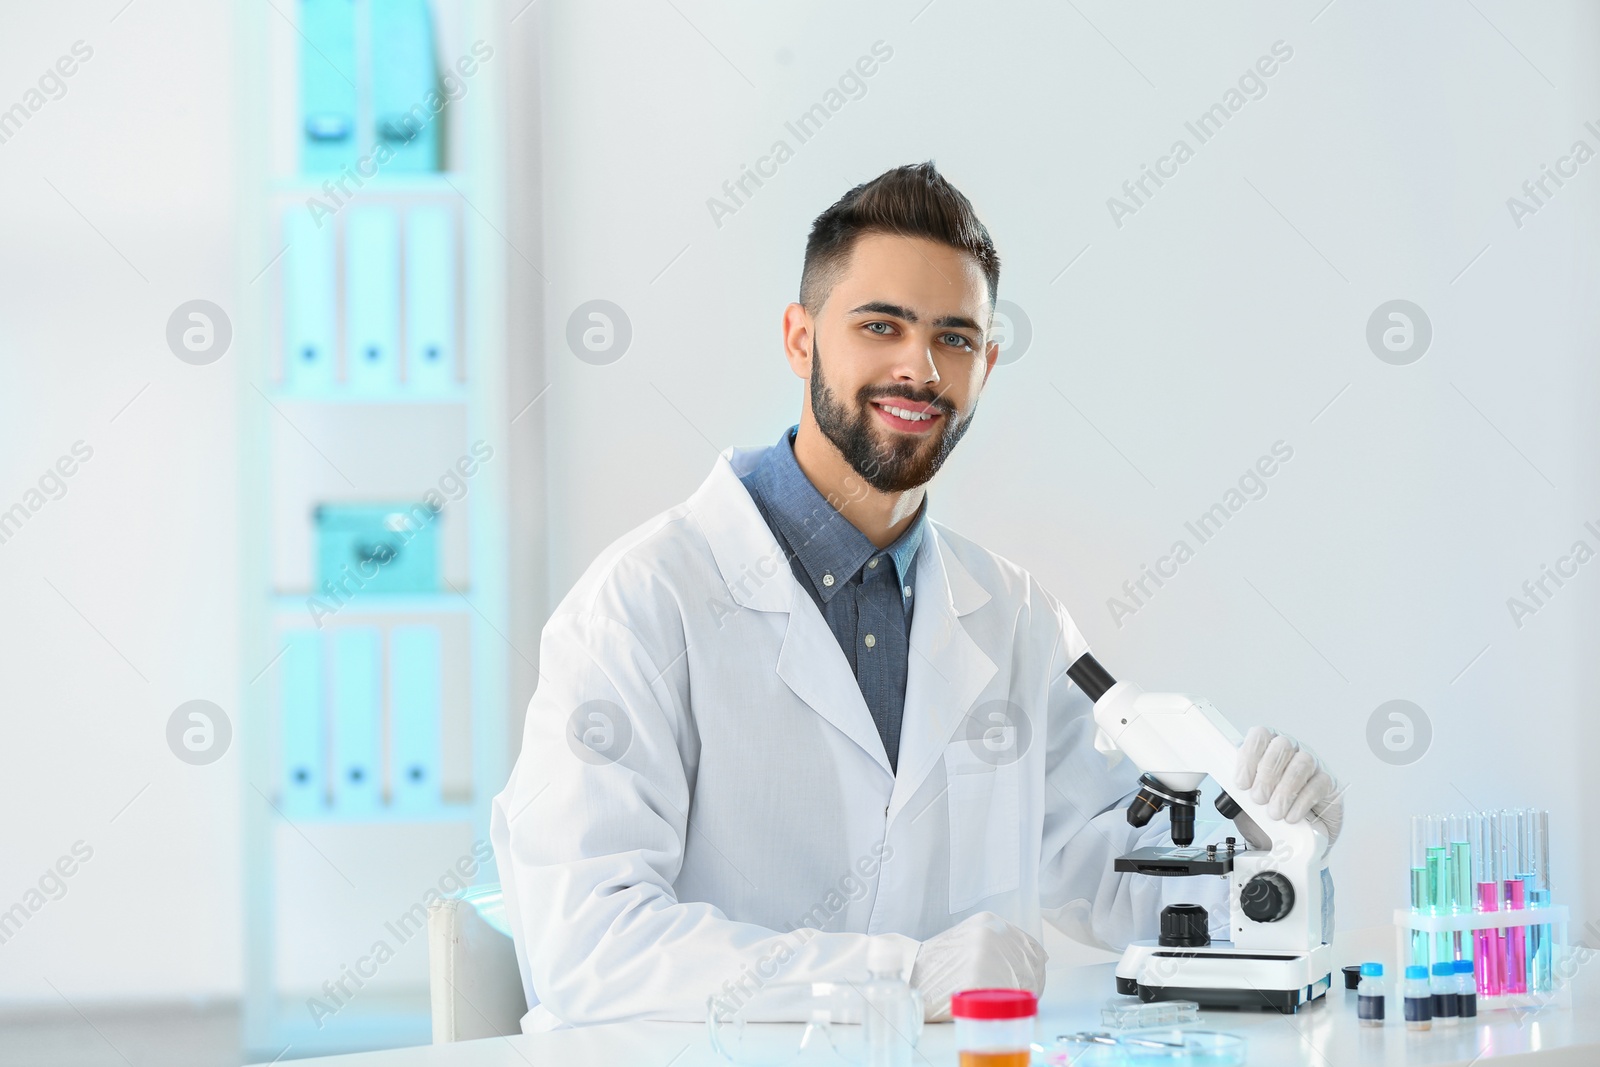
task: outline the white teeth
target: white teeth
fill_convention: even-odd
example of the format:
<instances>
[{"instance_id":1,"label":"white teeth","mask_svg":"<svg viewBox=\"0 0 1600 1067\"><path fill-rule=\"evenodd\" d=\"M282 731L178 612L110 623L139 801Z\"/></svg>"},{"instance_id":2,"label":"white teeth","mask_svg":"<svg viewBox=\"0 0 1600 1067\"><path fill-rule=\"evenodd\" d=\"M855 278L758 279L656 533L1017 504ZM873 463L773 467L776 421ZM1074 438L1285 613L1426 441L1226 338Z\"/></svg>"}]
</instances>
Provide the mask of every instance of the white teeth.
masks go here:
<instances>
[{"instance_id":1,"label":"white teeth","mask_svg":"<svg viewBox=\"0 0 1600 1067\"><path fill-rule=\"evenodd\" d=\"M910 421L926 421L932 418L931 413L918 413L912 412L906 409L894 407L887 405L880 405L887 411L903 419Z\"/></svg>"}]
</instances>

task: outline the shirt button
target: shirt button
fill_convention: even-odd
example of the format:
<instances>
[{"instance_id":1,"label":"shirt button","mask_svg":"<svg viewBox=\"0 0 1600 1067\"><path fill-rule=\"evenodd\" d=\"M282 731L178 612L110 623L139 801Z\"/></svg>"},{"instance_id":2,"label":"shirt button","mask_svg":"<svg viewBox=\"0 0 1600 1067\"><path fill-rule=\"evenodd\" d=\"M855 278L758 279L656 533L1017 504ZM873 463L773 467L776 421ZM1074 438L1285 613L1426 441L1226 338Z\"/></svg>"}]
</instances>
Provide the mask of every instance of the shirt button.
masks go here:
<instances>
[{"instance_id":1,"label":"shirt button","mask_svg":"<svg viewBox=\"0 0 1600 1067\"><path fill-rule=\"evenodd\" d=\"M831 587L834 583L834 578L830 573L828 573L823 575L823 585Z\"/></svg>"},{"instance_id":2,"label":"shirt button","mask_svg":"<svg viewBox=\"0 0 1600 1067\"><path fill-rule=\"evenodd\" d=\"M906 584L903 588L904 596L908 597L912 595L912 587Z\"/></svg>"},{"instance_id":3,"label":"shirt button","mask_svg":"<svg viewBox=\"0 0 1600 1067\"><path fill-rule=\"evenodd\" d=\"M869 568L875 568L878 564L879 560L878 558L874 558L869 560L868 565Z\"/></svg>"},{"instance_id":4,"label":"shirt button","mask_svg":"<svg viewBox=\"0 0 1600 1067\"><path fill-rule=\"evenodd\" d=\"M874 634L868 633L865 637L864 642L867 648L871 648L875 646L876 640Z\"/></svg>"}]
</instances>

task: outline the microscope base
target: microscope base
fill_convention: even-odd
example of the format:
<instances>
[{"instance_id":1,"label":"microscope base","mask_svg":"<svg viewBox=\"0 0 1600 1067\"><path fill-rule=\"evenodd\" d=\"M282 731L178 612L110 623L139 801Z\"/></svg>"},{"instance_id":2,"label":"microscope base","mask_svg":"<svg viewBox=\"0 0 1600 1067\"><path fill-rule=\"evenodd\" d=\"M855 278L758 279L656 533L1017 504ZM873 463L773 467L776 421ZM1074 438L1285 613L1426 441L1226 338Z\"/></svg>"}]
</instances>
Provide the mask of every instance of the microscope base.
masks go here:
<instances>
[{"instance_id":1,"label":"microscope base","mask_svg":"<svg viewBox=\"0 0 1600 1067\"><path fill-rule=\"evenodd\" d=\"M1184 949L1164 947L1154 940L1131 942L1116 968L1117 993L1137 996L1144 1002L1159 1000L1191 1000L1206 1008L1274 1010L1287 1015L1325 994L1331 986L1331 946L1324 944L1309 950L1237 950L1229 941L1215 941L1201 948Z\"/></svg>"}]
</instances>

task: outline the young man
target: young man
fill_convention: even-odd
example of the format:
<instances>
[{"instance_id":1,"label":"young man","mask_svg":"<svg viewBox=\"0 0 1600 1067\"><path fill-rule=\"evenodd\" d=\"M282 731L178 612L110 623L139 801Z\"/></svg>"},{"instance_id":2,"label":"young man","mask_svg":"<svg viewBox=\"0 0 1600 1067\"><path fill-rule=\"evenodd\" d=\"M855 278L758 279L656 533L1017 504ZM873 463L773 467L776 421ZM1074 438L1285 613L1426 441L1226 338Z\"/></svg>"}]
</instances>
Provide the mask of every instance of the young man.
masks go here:
<instances>
[{"instance_id":1,"label":"young man","mask_svg":"<svg viewBox=\"0 0 1600 1067\"><path fill-rule=\"evenodd\" d=\"M1136 831L1125 820L1139 772L1096 752L1090 703L1065 672L1088 647L1063 606L1024 570L930 519L926 486L969 427L1000 350L989 334L1000 270L995 248L968 201L929 164L900 167L850 191L816 220L807 243L799 300L783 312L783 345L791 370L808 383L799 421L768 448L730 448L688 501L650 520L607 547L557 607L541 635L541 681L528 709L523 747L509 783L492 805L492 838L529 1006L524 1031L636 1018L703 1019L711 995L738 1004L770 984L864 976L869 942L884 940L897 952L902 976L923 990L929 1019L947 1018L950 993L973 986L1043 987L1042 917L1083 941L1115 948L1155 934L1160 907L1181 899L1208 904L1215 936L1227 936L1227 880L1136 877L1113 872L1113 857L1137 846L1169 842L1165 816ZM1290 739L1256 727L1240 756L1240 781L1282 816L1321 820L1331 840L1343 816L1330 776Z\"/></svg>"}]
</instances>

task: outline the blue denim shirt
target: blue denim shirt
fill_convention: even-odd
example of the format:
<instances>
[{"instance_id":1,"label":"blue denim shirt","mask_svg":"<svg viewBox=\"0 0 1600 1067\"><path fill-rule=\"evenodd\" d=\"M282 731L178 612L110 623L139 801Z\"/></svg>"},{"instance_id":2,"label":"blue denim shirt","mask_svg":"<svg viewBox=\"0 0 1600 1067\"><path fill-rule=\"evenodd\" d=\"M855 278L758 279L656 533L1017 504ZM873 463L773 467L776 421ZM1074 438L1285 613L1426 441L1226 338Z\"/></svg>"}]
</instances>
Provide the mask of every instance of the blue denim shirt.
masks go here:
<instances>
[{"instance_id":1,"label":"blue denim shirt","mask_svg":"<svg viewBox=\"0 0 1600 1067\"><path fill-rule=\"evenodd\" d=\"M887 548L880 550L833 507L812 484L797 463L792 447L798 425L790 427L756 466L741 478L790 563L796 579L816 604L855 675L893 770L897 764L907 676L916 555L924 532L927 496L910 526Z\"/></svg>"}]
</instances>

